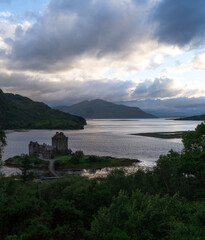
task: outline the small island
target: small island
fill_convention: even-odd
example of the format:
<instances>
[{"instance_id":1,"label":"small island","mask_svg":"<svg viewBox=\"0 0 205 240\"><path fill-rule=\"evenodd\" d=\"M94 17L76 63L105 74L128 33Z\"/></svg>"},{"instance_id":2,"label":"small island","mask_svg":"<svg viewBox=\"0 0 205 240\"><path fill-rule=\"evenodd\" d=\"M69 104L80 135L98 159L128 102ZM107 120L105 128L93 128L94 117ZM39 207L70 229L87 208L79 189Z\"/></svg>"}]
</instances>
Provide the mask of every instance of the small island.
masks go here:
<instances>
[{"instance_id":1,"label":"small island","mask_svg":"<svg viewBox=\"0 0 205 240\"><path fill-rule=\"evenodd\" d=\"M25 155L17 156L10 158L5 161L5 166L19 168L23 171L38 172L38 178L40 172L35 170L41 170L41 176L52 177L59 177L57 173L59 171L64 171L62 172L88 169L100 169L108 167L127 167L140 162L138 159L118 158L107 156L86 155L81 151L72 152L72 150L68 148L68 137L65 136L63 132L57 132L52 138L52 145L45 144L40 144L37 142L30 141L29 146L29 155Z\"/></svg>"}]
</instances>

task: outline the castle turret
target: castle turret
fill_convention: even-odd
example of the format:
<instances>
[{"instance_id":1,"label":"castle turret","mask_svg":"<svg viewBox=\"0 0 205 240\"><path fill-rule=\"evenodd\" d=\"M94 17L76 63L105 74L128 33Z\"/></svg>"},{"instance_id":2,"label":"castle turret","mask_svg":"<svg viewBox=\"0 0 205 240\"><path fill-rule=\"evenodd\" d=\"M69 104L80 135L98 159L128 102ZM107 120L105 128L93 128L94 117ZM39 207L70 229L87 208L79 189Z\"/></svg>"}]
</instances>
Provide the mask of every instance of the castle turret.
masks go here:
<instances>
[{"instance_id":1,"label":"castle turret","mask_svg":"<svg viewBox=\"0 0 205 240\"><path fill-rule=\"evenodd\" d=\"M65 136L63 132L56 132L55 136L53 137L52 138L52 147L57 151L64 151L68 150L68 137Z\"/></svg>"},{"instance_id":2,"label":"castle turret","mask_svg":"<svg viewBox=\"0 0 205 240\"><path fill-rule=\"evenodd\" d=\"M29 144L29 155L34 155L38 156L39 152L39 144L36 142L32 142L32 140Z\"/></svg>"}]
</instances>

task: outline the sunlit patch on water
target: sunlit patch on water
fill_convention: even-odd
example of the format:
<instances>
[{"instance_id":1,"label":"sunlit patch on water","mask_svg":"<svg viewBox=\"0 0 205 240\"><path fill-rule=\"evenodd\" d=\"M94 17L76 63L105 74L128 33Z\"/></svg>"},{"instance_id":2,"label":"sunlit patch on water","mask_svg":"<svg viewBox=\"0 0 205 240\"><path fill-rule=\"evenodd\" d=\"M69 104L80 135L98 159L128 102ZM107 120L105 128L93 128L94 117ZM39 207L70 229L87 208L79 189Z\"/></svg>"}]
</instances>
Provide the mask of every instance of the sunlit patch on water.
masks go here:
<instances>
[{"instance_id":1,"label":"sunlit patch on water","mask_svg":"<svg viewBox=\"0 0 205 240\"><path fill-rule=\"evenodd\" d=\"M17 168L14 168L6 167L5 166L0 169L0 173L7 177L10 176L14 176L22 173L22 171L21 170Z\"/></svg>"}]
</instances>

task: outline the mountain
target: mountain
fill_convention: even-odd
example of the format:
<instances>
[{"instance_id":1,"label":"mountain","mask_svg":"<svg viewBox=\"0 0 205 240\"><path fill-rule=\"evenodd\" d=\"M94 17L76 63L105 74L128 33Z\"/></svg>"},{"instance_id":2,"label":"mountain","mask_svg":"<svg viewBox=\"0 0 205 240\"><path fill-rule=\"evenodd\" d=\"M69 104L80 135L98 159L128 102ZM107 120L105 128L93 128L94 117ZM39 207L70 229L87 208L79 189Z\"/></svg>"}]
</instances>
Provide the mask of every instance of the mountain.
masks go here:
<instances>
[{"instance_id":1,"label":"mountain","mask_svg":"<svg viewBox=\"0 0 205 240\"><path fill-rule=\"evenodd\" d=\"M96 100L88 101L84 101L74 105L70 106L59 106L54 108L60 110L62 110L61 111L81 116L85 118L100 119L107 119L128 118L156 118L156 116L147 113L136 107L129 107L108 102L103 100L97 99Z\"/></svg>"},{"instance_id":2,"label":"mountain","mask_svg":"<svg viewBox=\"0 0 205 240\"><path fill-rule=\"evenodd\" d=\"M158 99L154 100L141 100L125 101L117 102L118 104L122 104L128 106L136 106L140 108L144 111L155 115L161 117L181 117L186 116L201 115L205 113L205 97L193 98L182 97L178 98L168 99L162 100Z\"/></svg>"},{"instance_id":3,"label":"mountain","mask_svg":"<svg viewBox=\"0 0 205 240\"><path fill-rule=\"evenodd\" d=\"M183 118L175 119L178 120L192 120L205 121L205 114L201 115L192 116Z\"/></svg>"},{"instance_id":4,"label":"mountain","mask_svg":"<svg viewBox=\"0 0 205 240\"><path fill-rule=\"evenodd\" d=\"M0 88L0 126L4 129L20 129L24 128L29 129L82 129L86 123L85 119L81 117L76 116L53 109L47 106L45 103L35 102L28 98L19 95L15 95L10 93L4 93Z\"/></svg>"}]
</instances>

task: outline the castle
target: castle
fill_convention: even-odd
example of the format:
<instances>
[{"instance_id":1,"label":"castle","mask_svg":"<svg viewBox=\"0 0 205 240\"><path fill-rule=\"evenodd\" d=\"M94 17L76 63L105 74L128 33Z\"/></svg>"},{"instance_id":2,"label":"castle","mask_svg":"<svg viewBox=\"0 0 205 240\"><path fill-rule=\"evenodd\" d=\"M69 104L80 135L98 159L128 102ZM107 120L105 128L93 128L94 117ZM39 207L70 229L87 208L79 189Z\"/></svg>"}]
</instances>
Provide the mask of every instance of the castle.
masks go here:
<instances>
[{"instance_id":1,"label":"castle","mask_svg":"<svg viewBox=\"0 0 205 240\"><path fill-rule=\"evenodd\" d=\"M47 159L50 159L56 152L60 151L64 151L68 150L68 137L65 136L63 132L56 132L56 133L52 138L52 145L42 144L42 145L37 142L32 142L32 140L29 144L29 155L33 155Z\"/></svg>"}]
</instances>

